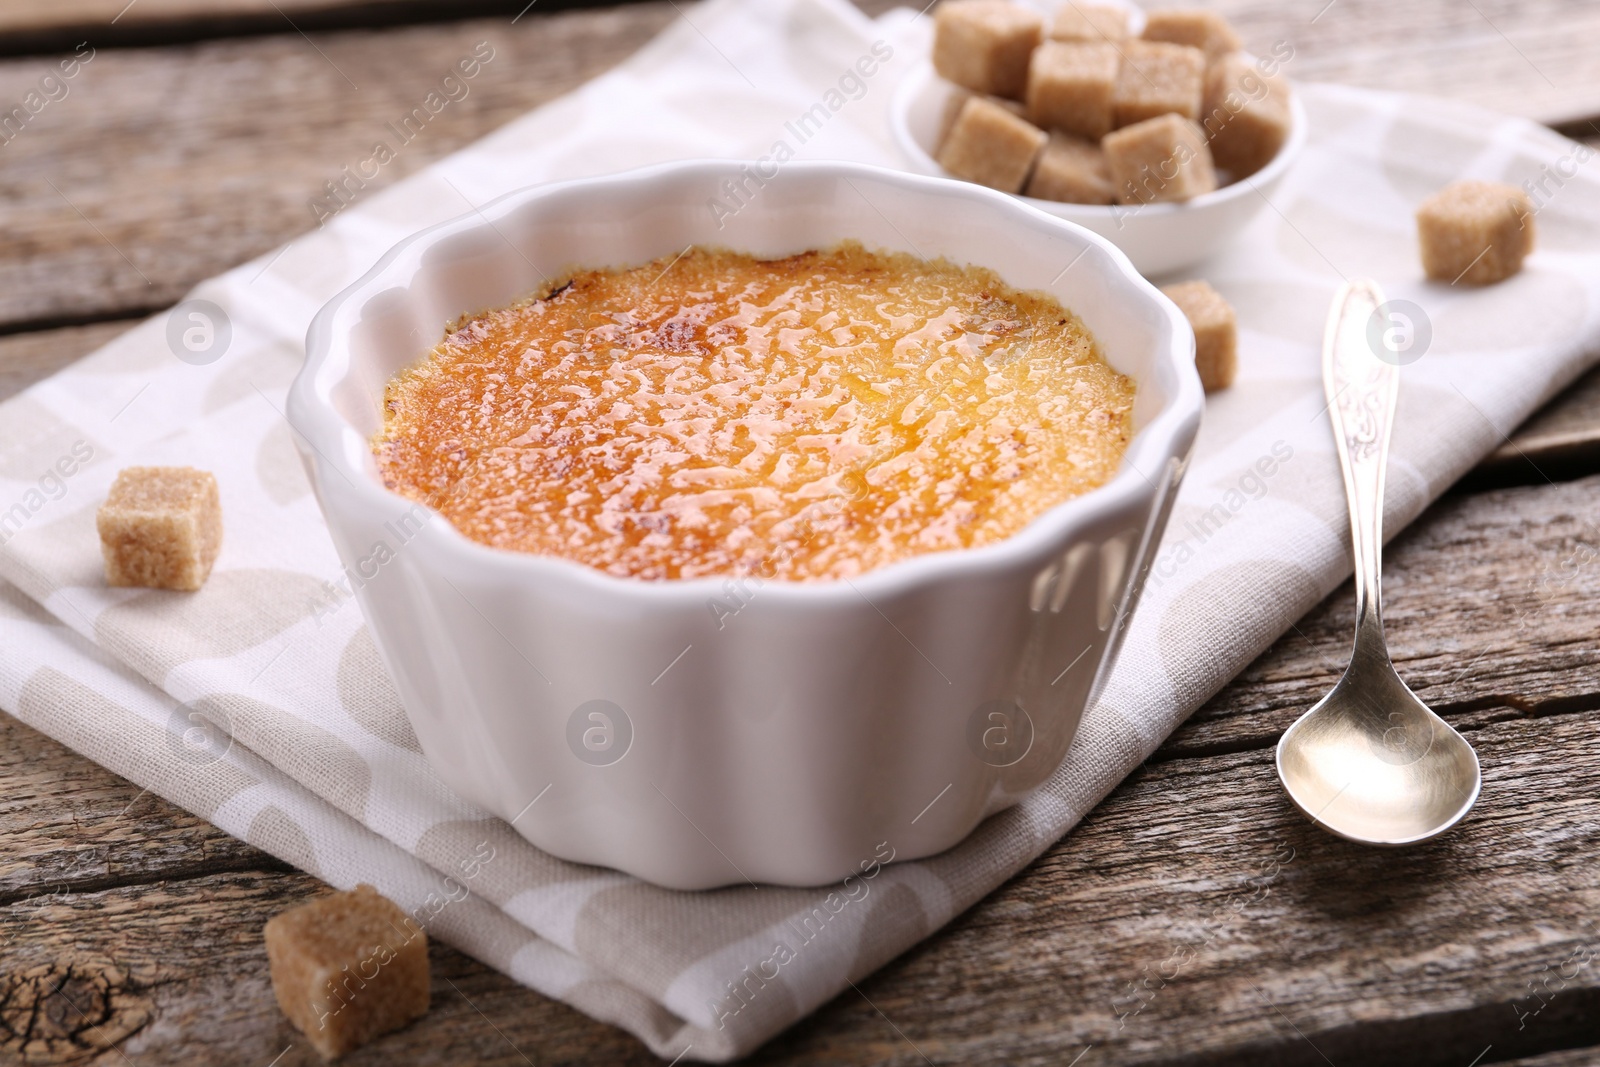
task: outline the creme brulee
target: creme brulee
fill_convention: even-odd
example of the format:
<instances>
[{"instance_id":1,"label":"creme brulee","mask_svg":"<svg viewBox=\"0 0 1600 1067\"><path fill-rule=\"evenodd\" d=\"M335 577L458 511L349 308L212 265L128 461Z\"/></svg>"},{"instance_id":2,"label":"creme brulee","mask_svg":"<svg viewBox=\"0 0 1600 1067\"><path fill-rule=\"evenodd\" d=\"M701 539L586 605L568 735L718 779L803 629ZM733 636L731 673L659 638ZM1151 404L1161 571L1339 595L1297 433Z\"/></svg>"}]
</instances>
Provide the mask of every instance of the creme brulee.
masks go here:
<instances>
[{"instance_id":1,"label":"creme brulee","mask_svg":"<svg viewBox=\"0 0 1600 1067\"><path fill-rule=\"evenodd\" d=\"M924 553L983 545L1011 536L1047 509L1107 482L1127 448L1135 384L1105 364L1084 324L1049 295L1012 289L987 270L846 245L775 260L697 248L630 269L582 271L541 297L462 320L428 358L388 383L385 425L373 443L384 484L441 512L461 533L488 546L569 558L619 576L660 579L749 574L789 580L837 579Z\"/></svg>"}]
</instances>

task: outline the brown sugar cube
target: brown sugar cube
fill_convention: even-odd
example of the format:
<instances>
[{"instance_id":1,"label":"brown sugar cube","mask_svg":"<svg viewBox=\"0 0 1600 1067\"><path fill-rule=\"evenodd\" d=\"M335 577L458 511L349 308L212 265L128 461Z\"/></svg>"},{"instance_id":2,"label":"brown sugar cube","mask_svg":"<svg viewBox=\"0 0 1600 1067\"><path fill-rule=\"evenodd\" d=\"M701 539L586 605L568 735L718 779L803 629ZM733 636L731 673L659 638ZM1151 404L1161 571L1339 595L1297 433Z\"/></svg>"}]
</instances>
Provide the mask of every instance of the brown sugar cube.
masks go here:
<instances>
[{"instance_id":1,"label":"brown sugar cube","mask_svg":"<svg viewBox=\"0 0 1600 1067\"><path fill-rule=\"evenodd\" d=\"M1026 95L1028 117L1035 125L1098 140L1113 128L1113 96L1120 66L1118 47L1110 43L1064 42L1051 41L1043 44L1035 51L1030 67Z\"/></svg>"},{"instance_id":2,"label":"brown sugar cube","mask_svg":"<svg viewBox=\"0 0 1600 1067\"><path fill-rule=\"evenodd\" d=\"M351 891L321 897L276 915L265 926L265 939L273 988L281 1010L325 1059L332 1059L356 1049L377 1036L399 1028L426 1013L429 1005L429 970L426 933L396 905L364 883Z\"/></svg>"},{"instance_id":3,"label":"brown sugar cube","mask_svg":"<svg viewBox=\"0 0 1600 1067\"><path fill-rule=\"evenodd\" d=\"M121 470L97 516L107 585L197 591L206 580L219 551L222 537L221 511L217 482L211 473L186 467L134 467Z\"/></svg>"},{"instance_id":4,"label":"brown sugar cube","mask_svg":"<svg viewBox=\"0 0 1600 1067\"><path fill-rule=\"evenodd\" d=\"M1235 311L1219 293L1205 281L1191 281L1165 287L1161 290L1176 304L1190 322L1196 337L1196 365L1205 391L1209 393L1230 386L1234 380L1237 368L1237 328Z\"/></svg>"},{"instance_id":5,"label":"brown sugar cube","mask_svg":"<svg viewBox=\"0 0 1600 1067\"><path fill-rule=\"evenodd\" d=\"M1039 156L1025 190L1025 195L1053 201L1086 204L1107 205L1114 201L1113 188L1104 151L1096 143L1053 133Z\"/></svg>"},{"instance_id":6,"label":"brown sugar cube","mask_svg":"<svg viewBox=\"0 0 1600 1067\"><path fill-rule=\"evenodd\" d=\"M1148 13L1142 37L1146 40L1179 44L1201 49L1210 60L1243 48L1240 38L1224 17L1214 11L1186 8L1153 9Z\"/></svg>"},{"instance_id":7,"label":"brown sugar cube","mask_svg":"<svg viewBox=\"0 0 1600 1067\"><path fill-rule=\"evenodd\" d=\"M1020 192L1027 178L1035 158L1047 139L1046 133L990 100L975 96L966 101L938 153L938 162L952 176L1011 193Z\"/></svg>"},{"instance_id":8,"label":"brown sugar cube","mask_svg":"<svg viewBox=\"0 0 1600 1067\"><path fill-rule=\"evenodd\" d=\"M948 0L936 9L933 63L939 76L973 91L1020 99L1025 89L1030 56L1042 37L1043 19L1040 14L1008 0Z\"/></svg>"},{"instance_id":9,"label":"brown sugar cube","mask_svg":"<svg viewBox=\"0 0 1600 1067\"><path fill-rule=\"evenodd\" d=\"M979 95L955 85L949 93L941 116L936 145L942 147L967 101ZM1026 108L1022 102L993 96L982 96L988 101L1011 112L1019 118L1026 119Z\"/></svg>"},{"instance_id":10,"label":"brown sugar cube","mask_svg":"<svg viewBox=\"0 0 1600 1067\"><path fill-rule=\"evenodd\" d=\"M1114 124L1119 127L1133 124L1166 114L1176 114L1191 120L1198 120L1202 101L1205 66L1204 54L1198 49L1182 45L1131 40L1122 47L1122 62L1114 94Z\"/></svg>"},{"instance_id":11,"label":"brown sugar cube","mask_svg":"<svg viewBox=\"0 0 1600 1067\"><path fill-rule=\"evenodd\" d=\"M1428 277L1455 284L1484 285L1503 280L1520 271L1524 258L1534 249L1534 206L1524 190L1506 184L1471 180L1454 182L1424 201L1416 213L1423 266Z\"/></svg>"},{"instance_id":12,"label":"brown sugar cube","mask_svg":"<svg viewBox=\"0 0 1600 1067\"><path fill-rule=\"evenodd\" d=\"M1213 161L1202 130L1193 122L1174 114L1168 114L1117 130L1102 141L1117 200L1123 203L1181 202L1216 189L1217 185Z\"/></svg>"},{"instance_id":13,"label":"brown sugar cube","mask_svg":"<svg viewBox=\"0 0 1600 1067\"><path fill-rule=\"evenodd\" d=\"M1118 42L1126 39L1131 35L1128 10L1116 6L1090 3L1077 3L1068 1L1057 13L1048 35L1053 39L1069 41Z\"/></svg>"},{"instance_id":14,"label":"brown sugar cube","mask_svg":"<svg viewBox=\"0 0 1600 1067\"><path fill-rule=\"evenodd\" d=\"M1289 135L1291 123L1288 86L1281 77L1264 75L1244 54L1232 53L1214 61L1206 71L1203 122L1216 165L1227 170L1235 180L1250 176L1266 166L1279 152Z\"/></svg>"}]
</instances>

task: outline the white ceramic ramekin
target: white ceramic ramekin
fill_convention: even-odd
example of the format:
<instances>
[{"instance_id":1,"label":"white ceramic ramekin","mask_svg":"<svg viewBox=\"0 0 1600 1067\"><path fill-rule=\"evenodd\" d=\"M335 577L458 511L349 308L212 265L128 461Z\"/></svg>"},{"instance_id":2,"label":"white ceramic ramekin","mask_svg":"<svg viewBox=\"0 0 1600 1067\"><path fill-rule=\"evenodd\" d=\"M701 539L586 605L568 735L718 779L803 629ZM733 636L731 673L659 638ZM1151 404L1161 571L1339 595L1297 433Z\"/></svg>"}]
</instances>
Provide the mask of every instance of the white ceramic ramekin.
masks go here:
<instances>
[{"instance_id":1,"label":"white ceramic ramekin","mask_svg":"<svg viewBox=\"0 0 1600 1067\"><path fill-rule=\"evenodd\" d=\"M1187 268L1216 253L1264 209L1303 148L1307 138L1307 117L1297 94L1291 100L1291 125L1289 138L1270 163L1256 174L1184 203L1097 206L1020 198L1042 211L1086 227L1120 247L1141 272L1154 277ZM923 62L902 80L891 103L890 125L897 143L915 172L937 176L945 173L933 157L941 123L955 86L938 77L930 63Z\"/></svg>"},{"instance_id":2,"label":"white ceramic ramekin","mask_svg":"<svg viewBox=\"0 0 1600 1067\"><path fill-rule=\"evenodd\" d=\"M520 191L404 241L319 313L308 332L308 359L289 396L289 415L339 555L366 576L357 596L427 757L450 786L558 857L614 867L667 887L698 888L747 881L800 885L833 881L871 862L884 841L903 859L941 852L1037 785L1059 766L1140 586L1198 429L1202 400L1187 322L1108 242L1013 199L975 186L855 165L795 162L763 175L753 163L693 162ZM1013 538L984 548L923 556L844 581L807 584L706 579L657 582L621 579L566 560L491 549L466 539L439 516L381 487L367 442L381 424L381 392L393 373L425 355L456 316L512 302L572 267L631 265L703 244L777 257L844 241L992 267L1014 286L1051 291L1085 320L1111 364L1136 378L1135 434L1119 473L1104 487L1050 510Z\"/></svg>"}]
</instances>

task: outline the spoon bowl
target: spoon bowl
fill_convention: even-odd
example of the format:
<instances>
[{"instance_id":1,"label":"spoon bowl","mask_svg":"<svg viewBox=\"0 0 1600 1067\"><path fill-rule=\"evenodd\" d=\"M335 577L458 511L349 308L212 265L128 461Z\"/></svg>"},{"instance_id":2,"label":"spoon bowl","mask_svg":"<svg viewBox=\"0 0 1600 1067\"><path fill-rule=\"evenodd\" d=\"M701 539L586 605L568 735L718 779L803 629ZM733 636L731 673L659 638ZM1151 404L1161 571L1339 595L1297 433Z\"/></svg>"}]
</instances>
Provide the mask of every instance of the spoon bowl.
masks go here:
<instances>
[{"instance_id":1,"label":"spoon bowl","mask_svg":"<svg viewBox=\"0 0 1600 1067\"><path fill-rule=\"evenodd\" d=\"M1398 388L1398 357L1375 338L1387 337L1383 295L1373 281L1348 282L1333 302L1324 343L1324 382L1349 505L1357 598L1357 629L1351 663L1335 687L1286 731L1277 746L1276 763L1281 782L1294 803L1316 823L1344 838L1374 845L1397 846L1421 842L1448 830L1466 815L1481 790L1481 770L1472 745L1413 694L1394 669L1384 641L1381 610L1382 489Z\"/></svg>"},{"instance_id":2,"label":"spoon bowl","mask_svg":"<svg viewBox=\"0 0 1600 1067\"><path fill-rule=\"evenodd\" d=\"M1463 737L1422 703L1386 663L1344 679L1285 733L1277 751L1277 771L1290 797L1311 819L1337 835L1363 843L1396 846L1423 841L1448 829L1464 817L1477 798L1481 779L1477 755Z\"/></svg>"}]
</instances>

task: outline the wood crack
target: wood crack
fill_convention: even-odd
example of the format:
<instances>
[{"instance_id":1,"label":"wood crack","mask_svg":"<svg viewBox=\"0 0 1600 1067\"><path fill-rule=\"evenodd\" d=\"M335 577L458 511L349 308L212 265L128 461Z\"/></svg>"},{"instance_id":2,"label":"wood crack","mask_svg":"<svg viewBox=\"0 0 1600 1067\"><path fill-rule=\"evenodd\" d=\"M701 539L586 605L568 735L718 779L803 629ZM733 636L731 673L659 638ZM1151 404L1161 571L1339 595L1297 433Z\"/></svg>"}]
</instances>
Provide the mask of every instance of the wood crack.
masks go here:
<instances>
[{"instance_id":1,"label":"wood crack","mask_svg":"<svg viewBox=\"0 0 1600 1067\"><path fill-rule=\"evenodd\" d=\"M1435 712L1447 720L1477 712L1504 709L1516 714L1472 722L1451 722L1463 735L1508 720L1528 720L1580 714L1600 710L1600 693L1587 693L1541 700L1533 700L1513 695L1495 694L1458 702L1430 705ZM1185 743L1181 740L1164 744L1145 760L1146 765L1165 763L1188 759L1202 759L1240 754L1275 747L1282 731L1233 737L1213 742Z\"/></svg>"},{"instance_id":2,"label":"wood crack","mask_svg":"<svg viewBox=\"0 0 1600 1067\"><path fill-rule=\"evenodd\" d=\"M50 316L8 321L0 320L0 338L58 329L89 326L126 321L130 324L166 310L171 305L162 303L147 305L131 305L57 316Z\"/></svg>"},{"instance_id":3,"label":"wood crack","mask_svg":"<svg viewBox=\"0 0 1600 1067\"><path fill-rule=\"evenodd\" d=\"M1600 989L1590 987L1564 991L1549 1000L1550 1012L1541 1012L1520 1030L1505 1024L1516 1021L1510 1002L1490 1002L1459 1010L1410 1016L1404 1019L1374 1020L1322 1030L1292 1023L1289 1016L1280 1017L1280 1040L1214 1053L1159 1059L1160 1067L1326 1067L1327 1062L1393 1065L1412 1063L1472 1063L1482 1067L1575 1048L1587 1048L1594 1037L1592 1018L1600 1012Z\"/></svg>"},{"instance_id":4,"label":"wood crack","mask_svg":"<svg viewBox=\"0 0 1600 1067\"><path fill-rule=\"evenodd\" d=\"M36 886L0 891L0 907L9 907L15 913L32 903L42 906L55 899L104 892L110 890L186 882L221 874L278 874L297 871L296 868L265 853L258 853L177 870L168 869L146 872L131 868Z\"/></svg>"},{"instance_id":5,"label":"wood crack","mask_svg":"<svg viewBox=\"0 0 1600 1067\"><path fill-rule=\"evenodd\" d=\"M517 16L527 5L526 0L330 0L319 5L280 5L241 5L237 8L196 5L187 14L141 16L137 7L114 24L68 15L55 22L36 17L31 23L11 24L0 18L0 58L67 53L86 39L98 49L144 48L191 44L203 41L414 25L478 18ZM540 0L533 12L541 14L564 10L615 6L642 0Z\"/></svg>"}]
</instances>

